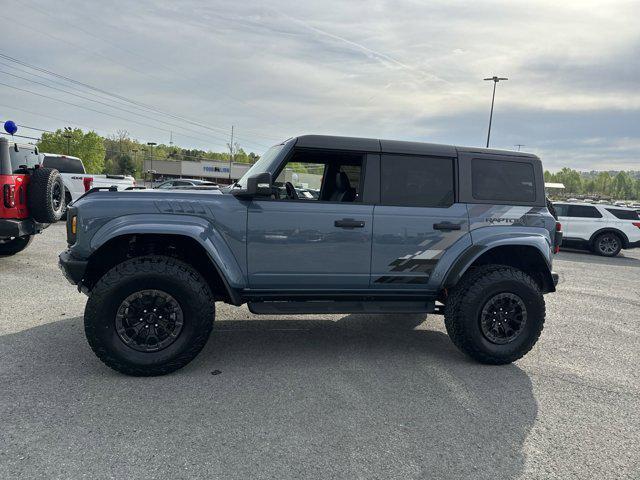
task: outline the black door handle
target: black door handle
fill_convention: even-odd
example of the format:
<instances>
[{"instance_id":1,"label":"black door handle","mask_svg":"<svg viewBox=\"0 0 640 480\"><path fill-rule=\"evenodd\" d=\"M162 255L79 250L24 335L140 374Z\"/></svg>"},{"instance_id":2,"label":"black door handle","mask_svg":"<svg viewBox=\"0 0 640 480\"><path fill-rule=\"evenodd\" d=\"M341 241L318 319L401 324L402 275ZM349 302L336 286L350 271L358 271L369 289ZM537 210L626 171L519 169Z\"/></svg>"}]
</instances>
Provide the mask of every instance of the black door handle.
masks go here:
<instances>
[{"instance_id":1,"label":"black door handle","mask_svg":"<svg viewBox=\"0 0 640 480\"><path fill-rule=\"evenodd\" d=\"M363 221L356 220L352 219L343 219L339 220L335 220L334 222L334 226L336 227L343 228L362 228L365 226L365 222Z\"/></svg>"},{"instance_id":2,"label":"black door handle","mask_svg":"<svg viewBox=\"0 0 640 480\"><path fill-rule=\"evenodd\" d=\"M448 222L441 222L443 223L439 223L433 224L433 229L436 230L448 231L457 230L461 230L461 225Z\"/></svg>"}]
</instances>

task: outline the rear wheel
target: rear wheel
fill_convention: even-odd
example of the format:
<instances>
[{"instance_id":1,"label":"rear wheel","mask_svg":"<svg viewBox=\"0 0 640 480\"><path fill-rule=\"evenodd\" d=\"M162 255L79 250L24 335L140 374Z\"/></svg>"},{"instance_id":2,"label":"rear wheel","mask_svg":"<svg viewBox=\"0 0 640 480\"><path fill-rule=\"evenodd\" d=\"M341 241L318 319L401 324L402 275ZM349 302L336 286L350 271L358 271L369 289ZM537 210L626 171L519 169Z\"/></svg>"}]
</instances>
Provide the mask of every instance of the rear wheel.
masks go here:
<instances>
[{"instance_id":1,"label":"rear wheel","mask_svg":"<svg viewBox=\"0 0 640 480\"><path fill-rule=\"evenodd\" d=\"M612 232L604 232L596 237L593 244L593 251L601 256L612 257L618 255L622 248L622 240L618 235Z\"/></svg>"},{"instance_id":2,"label":"rear wheel","mask_svg":"<svg viewBox=\"0 0 640 480\"><path fill-rule=\"evenodd\" d=\"M185 366L201 351L210 335L215 315L214 299L206 280L189 265L173 258L162 256L150 256L131 259L119 264L104 275L91 291L85 311L85 331L89 344L98 357L107 365L117 371L133 376L151 376L167 374Z\"/></svg>"},{"instance_id":3,"label":"rear wheel","mask_svg":"<svg viewBox=\"0 0 640 480\"><path fill-rule=\"evenodd\" d=\"M32 235L26 235L28 236L17 237L13 237L2 239L0 239L0 256L8 256L16 254L20 252L29 246L33 240L34 236Z\"/></svg>"},{"instance_id":4,"label":"rear wheel","mask_svg":"<svg viewBox=\"0 0 640 480\"><path fill-rule=\"evenodd\" d=\"M460 282L450 293L445 306L445 325L452 342L463 352L481 363L494 364L503 364L510 363L524 356L535 344L543 328L545 317L545 305L543 296L538 285L529 275L512 267L496 265L489 265L476 268L464 275Z\"/></svg>"}]
</instances>

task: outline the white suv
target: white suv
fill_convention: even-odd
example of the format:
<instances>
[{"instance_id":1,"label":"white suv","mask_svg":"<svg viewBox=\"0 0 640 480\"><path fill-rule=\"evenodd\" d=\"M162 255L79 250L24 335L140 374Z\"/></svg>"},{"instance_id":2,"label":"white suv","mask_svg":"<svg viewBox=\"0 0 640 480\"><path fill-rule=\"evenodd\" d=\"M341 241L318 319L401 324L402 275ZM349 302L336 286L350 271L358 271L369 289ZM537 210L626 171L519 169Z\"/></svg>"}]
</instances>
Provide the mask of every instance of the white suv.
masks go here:
<instances>
[{"instance_id":1,"label":"white suv","mask_svg":"<svg viewBox=\"0 0 640 480\"><path fill-rule=\"evenodd\" d=\"M565 203L559 202L554 204L558 218L564 232L563 245L571 246L586 247L598 254L609 257L616 256L623 249L640 247L640 215L634 209L611 205L576 203Z\"/></svg>"}]
</instances>

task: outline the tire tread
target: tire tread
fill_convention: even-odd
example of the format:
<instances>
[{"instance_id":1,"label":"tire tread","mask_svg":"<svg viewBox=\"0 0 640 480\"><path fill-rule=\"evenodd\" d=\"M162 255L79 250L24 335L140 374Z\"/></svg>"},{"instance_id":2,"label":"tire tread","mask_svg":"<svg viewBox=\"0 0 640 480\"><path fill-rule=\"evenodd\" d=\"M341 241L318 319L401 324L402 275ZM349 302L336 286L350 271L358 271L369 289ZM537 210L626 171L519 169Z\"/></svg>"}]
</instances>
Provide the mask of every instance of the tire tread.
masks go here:
<instances>
[{"instance_id":1,"label":"tire tread","mask_svg":"<svg viewBox=\"0 0 640 480\"><path fill-rule=\"evenodd\" d=\"M452 341L461 351L482 363L496 365L510 363L524 356L536 343L544 327L545 311L545 305L540 288L533 278L521 270L506 265L487 265L474 268L465 274L459 283L448 296L444 311L445 326L448 334ZM507 357L490 354L478 348L460 319L469 303L480 296L483 290L496 282L506 280L511 280L525 284L530 288L535 290L542 300L542 316L539 327L524 348Z\"/></svg>"},{"instance_id":2,"label":"tire tread","mask_svg":"<svg viewBox=\"0 0 640 480\"><path fill-rule=\"evenodd\" d=\"M213 328L213 321L215 314L215 306L213 294L204 278L188 264L174 258L157 255L142 257L137 257L118 264L106 273L96 284L92 290L85 309L85 332L89 345L100 360L112 369L131 376L153 376L164 375L175 371L183 367L193 360L206 344ZM114 356L97 340L96 329L99 324L100 313L105 296L109 294L112 289L125 279L146 273L170 275L181 280L193 290L195 298L200 302L195 306L195 310L201 312L200 318L195 320L198 324L198 333L185 351L161 365L147 366L140 366L120 360Z\"/></svg>"}]
</instances>

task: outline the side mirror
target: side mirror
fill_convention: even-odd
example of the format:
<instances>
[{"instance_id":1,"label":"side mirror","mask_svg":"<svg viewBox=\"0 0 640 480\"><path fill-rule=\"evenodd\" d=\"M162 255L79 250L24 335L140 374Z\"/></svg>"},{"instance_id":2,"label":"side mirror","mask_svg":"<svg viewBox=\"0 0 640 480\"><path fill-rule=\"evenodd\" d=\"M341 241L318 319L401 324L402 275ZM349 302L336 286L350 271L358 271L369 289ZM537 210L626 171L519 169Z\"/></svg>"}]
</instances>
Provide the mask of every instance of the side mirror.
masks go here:
<instances>
[{"instance_id":1,"label":"side mirror","mask_svg":"<svg viewBox=\"0 0 640 480\"><path fill-rule=\"evenodd\" d=\"M265 172L249 177L247 181L246 189L239 191L236 195L244 198L267 197L272 194L272 177L270 172Z\"/></svg>"}]
</instances>

